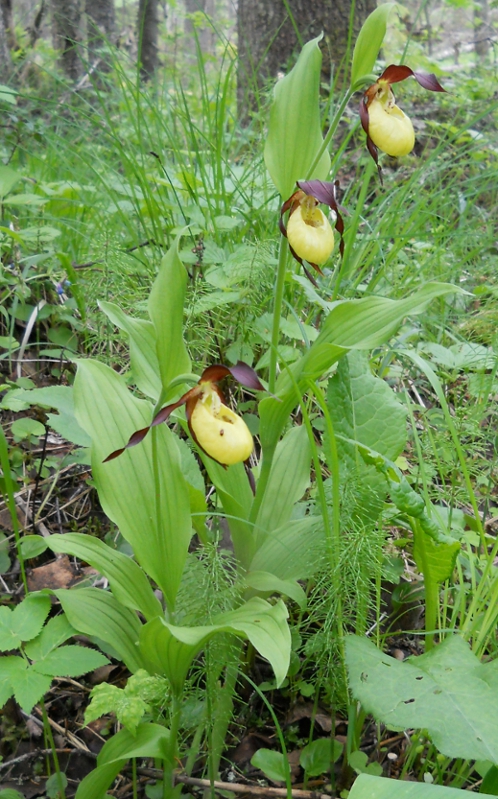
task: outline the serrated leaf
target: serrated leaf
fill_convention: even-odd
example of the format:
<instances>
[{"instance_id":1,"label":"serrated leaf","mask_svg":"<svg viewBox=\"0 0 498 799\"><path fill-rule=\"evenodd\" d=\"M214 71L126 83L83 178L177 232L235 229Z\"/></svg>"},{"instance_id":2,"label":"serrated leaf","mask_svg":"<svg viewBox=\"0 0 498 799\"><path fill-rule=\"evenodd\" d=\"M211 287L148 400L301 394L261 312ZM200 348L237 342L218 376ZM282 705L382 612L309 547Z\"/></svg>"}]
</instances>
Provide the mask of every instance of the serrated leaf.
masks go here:
<instances>
[{"instance_id":1,"label":"serrated leaf","mask_svg":"<svg viewBox=\"0 0 498 799\"><path fill-rule=\"evenodd\" d=\"M57 433L64 439L80 447L90 447L91 443L91 439L78 423L75 417L64 413L55 414L49 413L47 416L47 422L53 430Z\"/></svg>"},{"instance_id":2,"label":"serrated leaf","mask_svg":"<svg viewBox=\"0 0 498 799\"><path fill-rule=\"evenodd\" d=\"M353 54L351 73L351 88L355 87L359 80L368 75L372 72L385 36L389 14L396 4L392 2L380 4L367 18L363 24L356 41Z\"/></svg>"},{"instance_id":3,"label":"serrated leaf","mask_svg":"<svg viewBox=\"0 0 498 799\"><path fill-rule=\"evenodd\" d=\"M138 696L129 695L125 690L104 683L95 687L92 691L92 697L91 702L85 712L85 724L110 713L114 713L120 723L128 729L132 734L136 733L138 725L149 708L146 702Z\"/></svg>"},{"instance_id":4,"label":"serrated leaf","mask_svg":"<svg viewBox=\"0 0 498 799\"><path fill-rule=\"evenodd\" d=\"M103 655L95 650L85 647L74 645L70 645L57 648L38 661L33 665L33 669L38 673L54 677L58 676L65 677L75 677L80 676L109 663L109 660Z\"/></svg>"},{"instance_id":5,"label":"serrated leaf","mask_svg":"<svg viewBox=\"0 0 498 799\"><path fill-rule=\"evenodd\" d=\"M24 658L17 656L2 656L0 659L0 708L2 708L13 692L13 687L11 683L11 676L19 671L26 669L28 665Z\"/></svg>"},{"instance_id":6,"label":"serrated leaf","mask_svg":"<svg viewBox=\"0 0 498 799\"><path fill-rule=\"evenodd\" d=\"M308 172L323 143L319 104L320 71L322 58L318 43L322 37L321 35L305 44L293 69L282 79L277 82L274 91L274 97L270 112L269 130L264 152L265 163L272 180L284 201L294 192L296 180L315 178L324 180L327 176L330 168L330 155L325 151L312 175Z\"/></svg>"},{"instance_id":7,"label":"serrated leaf","mask_svg":"<svg viewBox=\"0 0 498 799\"><path fill-rule=\"evenodd\" d=\"M19 669L11 675L10 679L14 694L16 700L24 712L30 713L35 704L41 700L45 694L50 689L51 681L51 677L37 673L33 667L29 666L23 670Z\"/></svg>"},{"instance_id":8,"label":"serrated leaf","mask_svg":"<svg viewBox=\"0 0 498 799\"><path fill-rule=\"evenodd\" d=\"M498 660L481 664L461 637L455 635L447 638L424 655L401 662L384 654L365 638L349 635L346 640L346 657L352 693L374 717L392 729L426 729L440 752L452 758L477 759L498 763L498 730L496 724L498 713Z\"/></svg>"},{"instance_id":9,"label":"serrated leaf","mask_svg":"<svg viewBox=\"0 0 498 799\"><path fill-rule=\"evenodd\" d=\"M39 635L31 641L25 645L24 650L26 655L32 660L38 660L44 658L54 649L62 644L76 633L74 629L70 624L67 618L63 613L48 621Z\"/></svg>"},{"instance_id":10,"label":"serrated leaf","mask_svg":"<svg viewBox=\"0 0 498 799\"><path fill-rule=\"evenodd\" d=\"M18 648L23 641L28 641L38 635L50 610L50 599L47 595L35 594L29 594L13 611L4 606L0 608L0 651L7 651Z\"/></svg>"},{"instance_id":11,"label":"serrated leaf","mask_svg":"<svg viewBox=\"0 0 498 799\"><path fill-rule=\"evenodd\" d=\"M284 755L280 752L264 748L260 748L251 759L251 763L254 767L259 769L271 780L275 782L285 782L288 774L289 767L286 763Z\"/></svg>"}]
</instances>

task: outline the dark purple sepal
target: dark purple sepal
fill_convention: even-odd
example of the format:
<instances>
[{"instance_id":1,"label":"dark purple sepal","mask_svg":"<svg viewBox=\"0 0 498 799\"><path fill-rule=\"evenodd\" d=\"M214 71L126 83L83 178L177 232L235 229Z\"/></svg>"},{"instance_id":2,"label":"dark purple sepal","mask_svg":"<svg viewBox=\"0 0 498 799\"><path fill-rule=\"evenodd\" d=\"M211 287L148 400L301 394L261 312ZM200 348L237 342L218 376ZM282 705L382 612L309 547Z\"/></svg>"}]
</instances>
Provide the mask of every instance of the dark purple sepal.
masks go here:
<instances>
[{"instance_id":1,"label":"dark purple sepal","mask_svg":"<svg viewBox=\"0 0 498 799\"><path fill-rule=\"evenodd\" d=\"M436 77L433 73L427 73L415 71L413 75L417 82L424 88L431 91L438 92L447 92L440 84Z\"/></svg>"},{"instance_id":2,"label":"dark purple sepal","mask_svg":"<svg viewBox=\"0 0 498 799\"><path fill-rule=\"evenodd\" d=\"M235 366L228 368L232 376L242 385L253 390L264 391L265 389L261 383L256 372L249 365L244 362L239 360Z\"/></svg>"},{"instance_id":3,"label":"dark purple sepal","mask_svg":"<svg viewBox=\"0 0 498 799\"><path fill-rule=\"evenodd\" d=\"M316 179L312 180L307 180L297 181L297 185L306 195L314 197L319 202L327 205L335 210L336 206L335 191L335 184L332 182L327 182Z\"/></svg>"},{"instance_id":4,"label":"dark purple sepal","mask_svg":"<svg viewBox=\"0 0 498 799\"><path fill-rule=\"evenodd\" d=\"M146 427L133 433L125 446L113 452L108 456L104 459L103 463L108 462L120 456L125 450L135 446L142 442L150 430L150 426Z\"/></svg>"},{"instance_id":5,"label":"dark purple sepal","mask_svg":"<svg viewBox=\"0 0 498 799\"><path fill-rule=\"evenodd\" d=\"M359 109L359 114L362 127L364 131L368 137L369 129L369 123L368 102L368 98L366 95L361 98Z\"/></svg>"}]
</instances>

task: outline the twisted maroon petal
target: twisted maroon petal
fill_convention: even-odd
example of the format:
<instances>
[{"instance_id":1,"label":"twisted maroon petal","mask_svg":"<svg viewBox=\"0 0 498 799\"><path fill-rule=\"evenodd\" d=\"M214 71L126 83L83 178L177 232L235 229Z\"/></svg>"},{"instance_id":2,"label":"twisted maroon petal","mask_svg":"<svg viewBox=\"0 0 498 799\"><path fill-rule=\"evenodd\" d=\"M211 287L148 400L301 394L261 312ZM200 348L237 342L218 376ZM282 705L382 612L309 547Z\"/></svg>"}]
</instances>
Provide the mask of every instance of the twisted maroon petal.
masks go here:
<instances>
[{"instance_id":1,"label":"twisted maroon petal","mask_svg":"<svg viewBox=\"0 0 498 799\"><path fill-rule=\"evenodd\" d=\"M244 362L239 360L233 367L228 367L231 374L241 385L255 390L264 391L265 389L261 383L254 369Z\"/></svg>"},{"instance_id":2,"label":"twisted maroon petal","mask_svg":"<svg viewBox=\"0 0 498 799\"><path fill-rule=\"evenodd\" d=\"M413 76L422 87L428 90L436 92L446 92L446 90L441 86L436 77L433 73L427 73L416 71L413 72Z\"/></svg>"}]
</instances>

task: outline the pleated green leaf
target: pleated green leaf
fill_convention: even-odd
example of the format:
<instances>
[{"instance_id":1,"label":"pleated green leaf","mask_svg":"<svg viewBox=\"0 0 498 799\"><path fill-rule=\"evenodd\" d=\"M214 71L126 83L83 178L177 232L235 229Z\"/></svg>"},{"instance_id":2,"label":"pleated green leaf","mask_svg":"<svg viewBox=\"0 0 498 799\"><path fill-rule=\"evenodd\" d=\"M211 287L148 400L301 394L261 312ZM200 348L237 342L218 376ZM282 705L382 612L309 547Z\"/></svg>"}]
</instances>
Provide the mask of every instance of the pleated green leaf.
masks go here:
<instances>
[{"instance_id":1,"label":"pleated green leaf","mask_svg":"<svg viewBox=\"0 0 498 799\"><path fill-rule=\"evenodd\" d=\"M95 361L78 361L78 372L75 383L75 405L78 421L92 439L92 471L104 512L116 523L124 538L131 544L137 560L150 577L159 585L169 605L173 606L180 582L192 533L189 490L181 469L181 460L175 436L165 424L156 428L137 446L128 450L111 462L103 463L104 458L111 452L125 444L133 432L150 424L152 417L152 407L148 402L136 399L127 388L122 378L110 368ZM152 456L152 442L155 435L157 444L159 503L157 508Z\"/></svg>"},{"instance_id":2,"label":"pleated green leaf","mask_svg":"<svg viewBox=\"0 0 498 799\"><path fill-rule=\"evenodd\" d=\"M323 180L327 177L330 167L330 157L328 152L324 152L315 170L310 175L308 172L323 142L319 104L320 75L322 58L318 43L322 37L321 35L304 45L297 62L289 74L276 83L270 114L269 130L264 152L265 163L272 180L284 201L294 192L296 180L318 178Z\"/></svg>"},{"instance_id":3,"label":"pleated green leaf","mask_svg":"<svg viewBox=\"0 0 498 799\"><path fill-rule=\"evenodd\" d=\"M308 516L302 519L289 521L280 528L272 532L258 549L250 565L250 571L267 571L283 580L291 580L306 579L314 574L319 567L325 546L325 538L323 528L323 523L320 517Z\"/></svg>"}]
</instances>

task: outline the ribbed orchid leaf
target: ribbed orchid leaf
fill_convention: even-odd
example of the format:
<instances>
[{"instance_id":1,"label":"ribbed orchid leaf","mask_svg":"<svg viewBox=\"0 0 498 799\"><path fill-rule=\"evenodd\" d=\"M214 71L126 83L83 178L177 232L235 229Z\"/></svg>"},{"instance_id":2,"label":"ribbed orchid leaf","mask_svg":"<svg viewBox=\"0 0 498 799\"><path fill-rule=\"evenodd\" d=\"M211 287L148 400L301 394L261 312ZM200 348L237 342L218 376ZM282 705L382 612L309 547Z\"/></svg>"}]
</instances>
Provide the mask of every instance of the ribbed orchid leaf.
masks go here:
<instances>
[{"instance_id":1,"label":"ribbed orchid leaf","mask_svg":"<svg viewBox=\"0 0 498 799\"><path fill-rule=\"evenodd\" d=\"M322 35L305 44L296 64L287 76L276 83L270 115L269 130L264 152L265 162L274 184L284 200L290 196L297 180L306 177L323 143L322 129L320 117L319 94L322 56L318 45ZM325 179L330 168L330 155L325 151L311 177Z\"/></svg>"}]
</instances>

